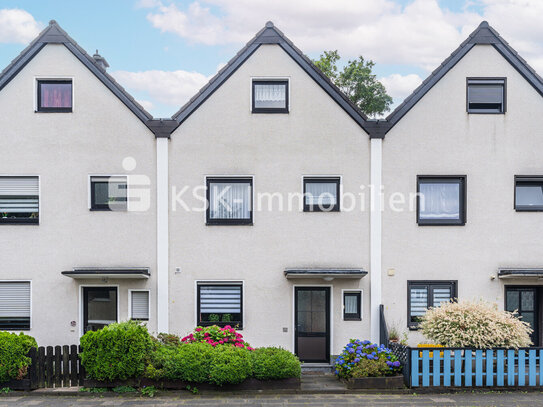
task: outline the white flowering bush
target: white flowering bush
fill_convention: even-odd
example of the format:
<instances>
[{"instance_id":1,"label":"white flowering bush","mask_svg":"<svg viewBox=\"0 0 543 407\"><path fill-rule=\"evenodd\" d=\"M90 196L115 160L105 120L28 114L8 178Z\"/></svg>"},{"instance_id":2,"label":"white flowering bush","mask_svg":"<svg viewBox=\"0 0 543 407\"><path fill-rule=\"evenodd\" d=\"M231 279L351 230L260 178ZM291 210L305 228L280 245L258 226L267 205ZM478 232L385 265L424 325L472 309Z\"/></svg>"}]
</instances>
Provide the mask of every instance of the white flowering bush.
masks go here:
<instances>
[{"instance_id":1,"label":"white flowering bush","mask_svg":"<svg viewBox=\"0 0 543 407\"><path fill-rule=\"evenodd\" d=\"M466 347L484 349L499 347L513 348L526 347L532 344L530 337L532 330L527 322L521 321L515 313L498 310L496 304L487 303L482 301L462 301L458 302L443 303L440 307L430 308L421 319L420 327L422 334L436 343L449 347Z\"/></svg>"}]
</instances>

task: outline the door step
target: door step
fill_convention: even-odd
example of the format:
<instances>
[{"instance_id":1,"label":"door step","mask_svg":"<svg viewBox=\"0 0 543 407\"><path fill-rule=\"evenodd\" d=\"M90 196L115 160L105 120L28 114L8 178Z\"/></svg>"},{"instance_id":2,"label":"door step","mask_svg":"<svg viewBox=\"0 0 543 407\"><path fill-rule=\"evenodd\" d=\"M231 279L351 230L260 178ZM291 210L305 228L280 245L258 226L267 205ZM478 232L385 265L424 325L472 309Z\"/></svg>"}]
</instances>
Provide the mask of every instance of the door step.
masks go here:
<instances>
[{"instance_id":1,"label":"door step","mask_svg":"<svg viewBox=\"0 0 543 407\"><path fill-rule=\"evenodd\" d=\"M303 375L329 375L333 374L333 365L324 363L302 363L301 368Z\"/></svg>"}]
</instances>

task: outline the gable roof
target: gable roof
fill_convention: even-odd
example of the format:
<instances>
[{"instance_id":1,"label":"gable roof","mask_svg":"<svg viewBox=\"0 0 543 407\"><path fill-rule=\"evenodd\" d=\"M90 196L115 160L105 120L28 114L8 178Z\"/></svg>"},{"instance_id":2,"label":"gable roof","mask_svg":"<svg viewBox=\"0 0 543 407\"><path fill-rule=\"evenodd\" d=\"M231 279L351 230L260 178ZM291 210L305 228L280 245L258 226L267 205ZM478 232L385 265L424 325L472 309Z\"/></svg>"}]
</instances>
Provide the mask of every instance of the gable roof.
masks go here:
<instances>
[{"instance_id":1,"label":"gable roof","mask_svg":"<svg viewBox=\"0 0 543 407\"><path fill-rule=\"evenodd\" d=\"M473 31L465 41L446 59L442 63L438 68L433 71L413 93L409 96L390 114L386 117L386 122L382 122L383 131L382 129L383 136L445 75L476 45L480 44L491 45L530 83L539 94L543 96L543 80L511 46L500 36L498 32L489 25L487 21L482 21L475 31Z\"/></svg>"},{"instance_id":2,"label":"gable roof","mask_svg":"<svg viewBox=\"0 0 543 407\"><path fill-rule=\"evenodd\" d=\"M182 123L216 91L262 44L275 44L280 46L332 99L361 127L369 134L373 126L364 113L340 90L331 81L324 73L314 65L310 59L306 56L278 29L274 26L273 22L268 21L263 29L261 30L193 97L176 113L171 118L178 123L178 127Z\"/></svg>"},{"instance_id":3,"label":"gable roof","mask_svg":"<svg viewBox=\"0 0 543 407\"><path fill-rule=\"evenodd\" d=\"M116 96L147 126L152 117L121 85L116 82L114 78L110 75L82 48L59 26L55 20L51 20L46 28L0 73L0 91L24 68L29 61L33 58L48 44L62 44L81 62Z\"/></svg>"}]
</instances>

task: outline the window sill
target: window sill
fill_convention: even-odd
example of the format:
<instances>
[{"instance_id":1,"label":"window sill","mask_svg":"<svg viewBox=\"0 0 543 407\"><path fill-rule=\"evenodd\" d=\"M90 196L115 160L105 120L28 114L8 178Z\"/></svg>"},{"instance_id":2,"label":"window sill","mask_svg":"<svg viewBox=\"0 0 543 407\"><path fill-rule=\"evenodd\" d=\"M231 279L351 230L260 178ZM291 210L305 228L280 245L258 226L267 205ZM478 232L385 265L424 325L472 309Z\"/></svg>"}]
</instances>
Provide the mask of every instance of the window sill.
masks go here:
<instances>
[{"instance_id":1,"label":"window sill","mask_svg":"<svg viewBox=\"0 0 543 407\"><path fill-rule=\"evenodd\" d=\"M227 222L223 221L208 221L204 224L207 226L253 226L253 222L251 220L250 222L238 221Z\"/></svg>"},{"instance_id":2,"label":"window sill","mask_svg":"<svg viewBox=\"0 0 543 407\"><path fill-rule=\"evenodd\" d=\"M89 208L90 211L95 212L126 212L128 211L126 208L122 209L115 209L115 210L108 208Z\"/></svg>"},{"instance_id":3,"label":"window sill","mask_svg":"<svg viewBox=\"0 0 543 407\"><path fill-rule=\"evenodd\" d=\"M465 226L466 224L466 222L454 222L456 223L448 222L419 222L421 221L417 222L418 226Z\"/></svg>"},{"instance_id":4,"label":"window sill","mask_svg":"<svg viewBox=\"0 0 543 407\"><path fill-rule=\"evenodd\" d=\"M73 113L73 110L71 109L55 109L51 110L35 110L34 113Z\"/></svg>"},{"instance_id":5,"label":"window sill","mask_svg":"<svg viewBox=\"0 0 543 407\"><path fill-rule=\"evenodd\" d=\"M289 114L289 110L287 109L253 109L252 112L254 114Z\"/></svg>"},{"instance_id":6,"label":"window sill","mask_svg":"<svg viewBox=\"0 0 543 407\"><path fill-rule=\"evenodd\" d=\"M343 318L344 321L362 321L362 318Z\"/></svg>"},{"instance_id":7,"label":"window sill","mask_svg":"<svg viewBox=\"0 0 543 407\"><path fill-rule=\"evenodd\" d=\"M239 331L243 330L243 327L240 322L233 321L231 322L216 322L202 321L197 325L200 327L207 327L215 325L223 328L228 325L229 326L230 326L237 331Z\"/></svg>"},{"instance_id":8,"label":"window sill","mask_svg":"<svg viewBox=\"0 0 543 407\"><path fill-rule=\"evenodd\" d=\"M472 111L468 111L467 114L470 115L505 115L506 112L492 112Z\"/></svg>"},{"instance_id":9,"label":"window sill","mask_svg":"<svg viewBox=\"0 0 543 407\"><path fill-rule=\"evenodd\" d=\"M517 207L515 209L516 212L543 212L543 207L531 207L527 208Z\"/></svg>"}]
</instances>

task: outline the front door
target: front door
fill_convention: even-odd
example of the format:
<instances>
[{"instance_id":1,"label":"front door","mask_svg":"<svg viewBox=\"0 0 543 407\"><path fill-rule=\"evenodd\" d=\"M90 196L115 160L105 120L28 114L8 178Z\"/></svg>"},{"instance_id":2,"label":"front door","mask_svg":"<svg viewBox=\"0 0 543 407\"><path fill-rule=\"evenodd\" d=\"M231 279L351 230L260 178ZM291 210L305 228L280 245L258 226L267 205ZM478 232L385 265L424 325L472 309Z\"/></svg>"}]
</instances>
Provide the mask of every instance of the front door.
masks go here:
<instances>
[{"instance_id":1,"label":"front door","mask_svg":"<svg viewBox=\"0 0 543 407\"><path fill-rule=\"evenodd\" d=\"M83 333L100 329L109 324L117 322L117 287L83 287Z\"/></svg>"},{"instance_id":2,"label":"front door","mask_svg":"<svg viewBox=\"0 0 543 407\"><path fill-rule=\"evenodd\" d=\"M517 310L519 315L522 316L521 320L530 323L533 332L531 335L531 339L533 343L533 346L539 346L539 335L538 312L538 292L536 287L514 287L510 286L505 288L506 294L506 302L505 306L506 310L511 312Z\"/></svg>"},{"instance_id":3,"label":"front door","mask_svg":"<svg viewBox=\"0 0 543 407\"><path fill-rule=\"evenodd\" d=\"M330 349L330 287L295 287L295 352L301 361L305 362L324 363L329 363Z\"/></svg>"}]
</instances>

